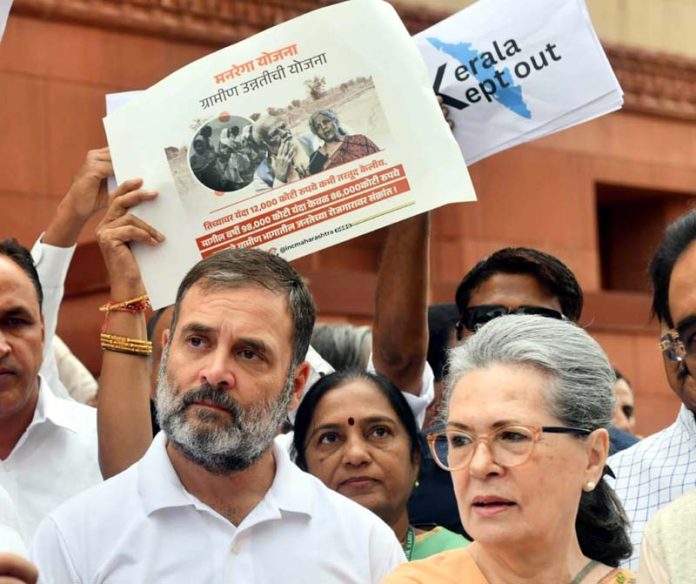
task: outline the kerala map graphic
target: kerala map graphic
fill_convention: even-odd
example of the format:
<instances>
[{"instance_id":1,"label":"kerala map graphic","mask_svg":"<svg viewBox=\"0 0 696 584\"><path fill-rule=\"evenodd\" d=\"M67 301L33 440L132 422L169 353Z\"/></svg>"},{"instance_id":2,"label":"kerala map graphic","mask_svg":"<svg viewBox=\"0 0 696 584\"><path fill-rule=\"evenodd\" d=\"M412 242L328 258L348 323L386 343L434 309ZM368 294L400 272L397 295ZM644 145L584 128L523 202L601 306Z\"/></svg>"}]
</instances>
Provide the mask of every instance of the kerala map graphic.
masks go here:
<instances>
[{"instance_id":1,"label":"kerala map graphic","mask_svg":"<svg viewBox=\"0 0 696 584\"><path fill-rule=\"evenodd\" d=\"M494 67L484 67L480 69L476 68L473 72L475 78L480 82L487 80L496 84L497 90L492 97L499 103L516 114L527 119L531 119L532 114L524 100L521 86L515 83L508 68L504 68L500 75L501 83L497 84L495 78L496 71ZM483 59L483 54L473 48L471 43L447 43L435 38L427 38L428 42L438 50L449 55L464 65L476 59Z\"/></svg>"}]
</instances>

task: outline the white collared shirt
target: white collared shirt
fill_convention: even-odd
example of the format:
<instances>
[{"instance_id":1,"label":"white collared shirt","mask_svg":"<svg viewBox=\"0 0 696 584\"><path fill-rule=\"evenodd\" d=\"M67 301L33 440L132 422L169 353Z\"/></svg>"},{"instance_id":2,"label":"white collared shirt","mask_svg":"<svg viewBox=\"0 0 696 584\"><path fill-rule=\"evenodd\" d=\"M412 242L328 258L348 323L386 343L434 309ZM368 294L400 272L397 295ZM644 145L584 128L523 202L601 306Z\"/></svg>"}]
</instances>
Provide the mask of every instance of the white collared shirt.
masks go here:
<instances>
[{"instance_id":1,"label":"white collared shirt","mask_svg":"<svg viewBox=\"0 0 696 584\"><path fill-rule=\"evenodd\" d=\"M42 314L44 318L44 354L40 373L57 397L69 398L69 392L60 380L57 363L52 344L56 329L60 305L64 294L64 284L67 274L76 246L63 248L41 243L42 234L32 248L31 253L39 278L43 293Z\"/></svg>"},{"instance_id":2,"label":"white collared shirt","mask_svg":"<svg viewBox=\"0 0 696 584\"><path fill-rule=\"evenodd\" d=\"M434 374L429 363L426 360L421 377L421 385L418 395L413 394L406 392L401 392L411 409L419 429L423 426L427 409L434 399L435 395L434 388ZM373 355L371 351L366 370L370 373L377 373L373 361Z\"/></svg>"},{"instance_id":3,"label":"white collared shirt","mask_svg":"<svg viewBox=\"0 0 696 584\"><path fill-rule=\"evenodd\" d=\"M692 489L656 513L645 527L641 548L640 566L638 577L640 584L688 583L693 581L696 573L696 556L693 552L694 542L696 538L696 489Z\"/></svg>"},{"instance_id":4,"label":"white collared shirt","mask_svg":"<svg viewBox=\"0 0 696 584\"><path fill-rule=\"evenodd\" d=\"M73 401L56 397L44 379L40 378L39 396L32 420L8 457L0 462L0 484L7 492L13 502L19 517L20 531L26 542L30 541L34 531L43 518L70 497L102 481L98 464L96 418L96 410Z\"/></svg>"},{"instance_id":5,"label":"white collared shirt","mask_svg":"<svg viewBox=\"0 0 696 584\"><path fill-rule=\"evenodd\" d=\"M616 476L616 481L606 477L622 502L630 521L630 536L634 547L632 556L626 566L637 572L644 527L655 512L686 492L696 487L696 418L683 404L676 420L671 426L642 440L633 446L610 457L608 463Z\"/></svg>"},{"instance_id":6,"label":"white collared shirt","mask_svg":"<svg viewBox=\"0 0 696 584\"><path fill-rule=\"evenodd\" d=\"M317 479L299 470L281 447L273 446L276 474L271 487L262 500L237 527L185 490L166 453L166 436L160 432L143 458L124 472L75 498L51 514L38 529L31 550L32 559L38 566L42 584L97 584L104 583L211 584L236 582L265 584L320 583L362 584L377 583L405 558L392 530L371 512L327 488Z\"/></svg>"},{"instance_id":7,"label":"white collared shirt","mask_svg":"<svg viewBox=\"0 0 696 584\"><path fill-rule=\"evenodd\" d=\"M27 557L27 551L26 546L19 532L19 519L14 504L5 490L0 486L0 553L12 553Z\"/></svg>"}]
</instances>

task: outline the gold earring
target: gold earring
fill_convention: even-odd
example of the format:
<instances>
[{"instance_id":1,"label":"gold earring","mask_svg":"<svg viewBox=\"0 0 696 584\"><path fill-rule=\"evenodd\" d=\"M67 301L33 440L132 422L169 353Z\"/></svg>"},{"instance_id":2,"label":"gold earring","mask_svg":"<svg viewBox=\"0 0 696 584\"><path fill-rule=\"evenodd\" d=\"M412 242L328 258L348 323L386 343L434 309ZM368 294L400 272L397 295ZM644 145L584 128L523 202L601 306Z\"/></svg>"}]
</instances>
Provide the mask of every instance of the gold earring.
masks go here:
<instances>
[{"instance_id":1,"label":"gold earring","mask_svg":"<svg viewBox=\"0 0 696 584\"><path fill-rule=\"evenodd\" d=\"M592 492L596 487L596 483L592 481L588 481L584 486L584 491L587 492Z\"/></svg>"}]
</instances>

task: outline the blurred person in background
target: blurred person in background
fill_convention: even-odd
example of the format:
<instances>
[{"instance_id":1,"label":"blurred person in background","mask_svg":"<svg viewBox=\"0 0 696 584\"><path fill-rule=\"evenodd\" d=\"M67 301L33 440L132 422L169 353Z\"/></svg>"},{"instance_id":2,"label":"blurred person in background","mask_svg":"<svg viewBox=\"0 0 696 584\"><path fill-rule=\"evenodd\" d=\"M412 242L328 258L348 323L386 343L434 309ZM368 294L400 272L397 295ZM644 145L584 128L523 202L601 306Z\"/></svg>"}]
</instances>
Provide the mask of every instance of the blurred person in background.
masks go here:
<instances>
[{"instance_id":1,"label":"blurred person in background","mask_svg":"<svg viewBox=\"0 0 696 584\"><path fill-rule=\"evenodd\" d=\"M61 338L57 335L55 335L52 342L59 378L67 390L71 398L81 403L92 406L96 406L98 383L86 366L77 358Z\"/></svg>"},{"instance_id":2,"label":"blurred person in background","mask_svg":"<svg viewBox=\"0 0 696 584\"><path fill-rule=\"evenodd\" d=\"M635 427L636 423L633 392L630 383L621 373L618 369L614 368L616 379L614 386L614 391L616 399L616 406L612 422L614 426L625 432L635 435Z\"/></svg>"},{"instance_id":3,"label":"blurred person in background","mask_svg":"<svg viewBox=\"0 0 696 584\"><path fill-rule=\"evenodd\" d=\"M316 324L312 336L312 345L323 358L337 371L352 369L366 369L371 351L372 339L372 334L370 326L357 326L349 324Z\"/></svg>"}]
</instances>

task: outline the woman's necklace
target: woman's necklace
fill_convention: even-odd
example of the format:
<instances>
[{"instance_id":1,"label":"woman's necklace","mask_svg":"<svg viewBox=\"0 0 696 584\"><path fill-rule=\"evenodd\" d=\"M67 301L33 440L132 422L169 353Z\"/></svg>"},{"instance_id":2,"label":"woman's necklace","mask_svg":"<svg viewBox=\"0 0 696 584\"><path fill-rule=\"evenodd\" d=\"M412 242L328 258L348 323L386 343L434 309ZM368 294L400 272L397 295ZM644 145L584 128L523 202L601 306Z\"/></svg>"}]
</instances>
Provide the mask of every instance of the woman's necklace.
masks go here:
<instances>
[{"instance_id":1,"label":"woman's necklace","mask_svg":"<svg viewBox=\"0 0 696 584\"><path fill-rule=\"evenodd\" d=\"M573 579L569 584L580 584L583 580L590 572L599 562L596 560L590 560L580 571Z\"/></svg>"},{"instance_id":2,"label":"woman's necklace","mask_svg":"<svg viewBox=\"0 0 696 584\"><path fill-rule=\"evenodd\" d=\"M406 557L407 561L411 561L414 547L415 543L415 529L409 525L405 539L402 545L403 550Z\"/></svg>"}]
</instances>

